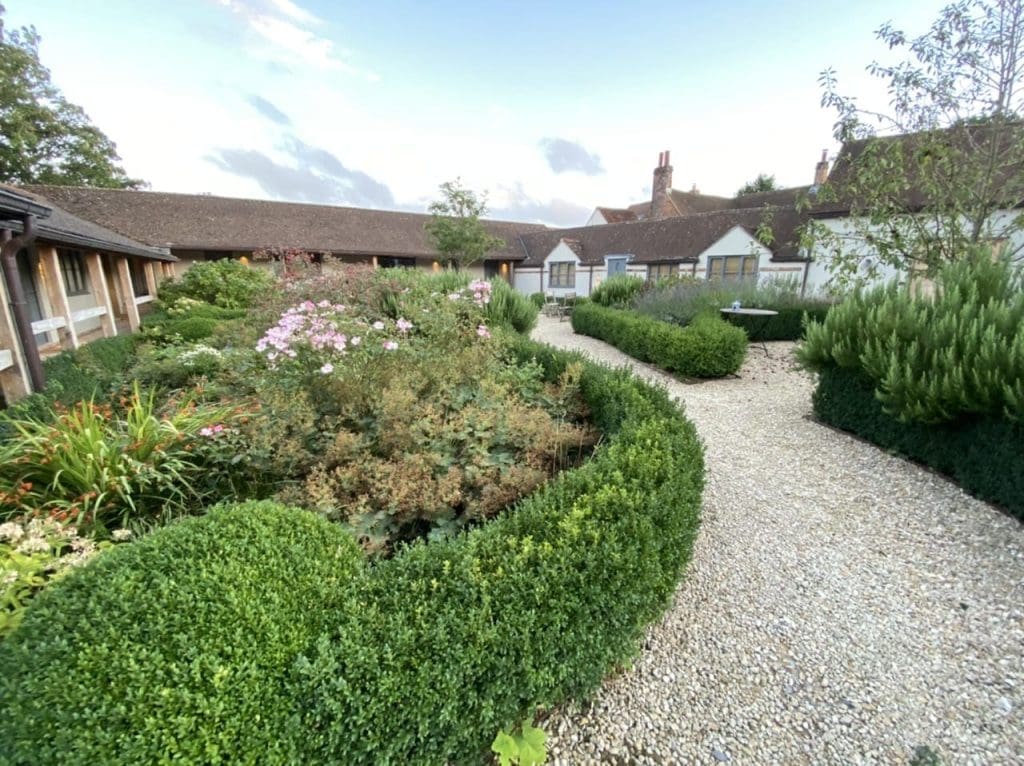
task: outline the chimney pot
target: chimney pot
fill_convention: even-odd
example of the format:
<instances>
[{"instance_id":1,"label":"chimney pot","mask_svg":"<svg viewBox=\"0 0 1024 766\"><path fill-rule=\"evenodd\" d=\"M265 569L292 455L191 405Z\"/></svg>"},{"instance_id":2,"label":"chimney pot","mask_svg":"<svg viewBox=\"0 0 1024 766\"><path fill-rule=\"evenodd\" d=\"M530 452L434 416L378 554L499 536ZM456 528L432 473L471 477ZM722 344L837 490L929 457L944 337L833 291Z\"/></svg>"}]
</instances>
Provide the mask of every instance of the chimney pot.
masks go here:
<instances>
[{"instance_id":1,"label":"chimney pot","mask_svg":"<svg viewBox=\"0 0 1024 766\"><path fill-rule=\"evenodd\" d=\"M822 157L815 167L814 184L816 186L820 186L826 183L829 171L829 163L827 157L827 149L822 151Z\"/></svg>"},{"instance_id":2,"label":"chimney pot","mask_svg":"<svg viewBox=\"0 0 1024 766\"><path fill-rule=\"evenodd\" d=\"M670 164L670 152L671 151L667 150L664 153L664 162L665 166L671 165Z\"/></svg>"},{"instance_id":3,"label":"chimney pot","mask_svg":"<svg viewBox=\"0 0 1024 766\"><path fill-rule=\"evenodd\" d=\"M652 195L649 218L654 219L662 218L670 214L671 205L669 201L672 185L672 169L669 163L669 151L665 150L659 153L659 163L653 174Z\"/></svg>"}]
</instances>

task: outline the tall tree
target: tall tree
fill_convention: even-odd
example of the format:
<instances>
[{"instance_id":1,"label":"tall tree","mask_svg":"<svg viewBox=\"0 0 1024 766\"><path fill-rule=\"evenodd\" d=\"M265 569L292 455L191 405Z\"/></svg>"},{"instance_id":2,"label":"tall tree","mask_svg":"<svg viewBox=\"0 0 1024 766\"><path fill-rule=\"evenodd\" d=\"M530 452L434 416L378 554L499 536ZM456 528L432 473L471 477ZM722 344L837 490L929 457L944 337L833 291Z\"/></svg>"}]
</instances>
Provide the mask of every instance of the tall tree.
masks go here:
<instances>
[{"instance_id":1,"label":"tall tree","mask_svg":"<svg viewBox=\"0 0 1024 766\"><path fill-rule=\"evenodd\" d=\"M40 37L33 26L7 31L3 18L4 8L0 4L0 181L15 183L33 183L121 188L138 188L145 185L143 181L129 178L123 169L114 143L92 123L82 108L67 101L51 80L49 70L40 63L38 51Z\"/></svg>"},{"instance_id":2,"label":"tall tree","mask_svg":"<svg viewBox=\"0 0 1024 766\"><path fill-rule=\"evenodd\" d=\"M433 217L425 227L445 266L458 270L467 267L480 260L490 251L504 245L504 240L490 235L480 219L486 212L486 193L478 196L473 191L462 186L460 178L440 184L441 199L431 203L428 208Z\"/></svg>"},{"instance_id":3,"label":"tall tree","mask_svg":"<svg viewBox=\"0 0 1024 766\"><path fill-rule=\"evenodd\" d=\"M815 225L811 232L818 253L829 253L834 278L841 284L859 275L872 275L885 265L906 272L932 274L939 265L964 258L974 244L988 244L1012 257L1020 257L1024 218L1019 207L1024 195L1024 10L1021 0L963 0L945 7L927 32L913 39L887 22L875 34L891 50L905 51L909 57L895 65L871 64L866 71L885 82L891 97L888 112L861 109L855 98L839 94L834 70L822 72L823 105L836 111L835 137L845 143L825 187L820 190L816 203L837 203L851 212L847 225L840 233Z\"/></svg>"},{"instance_id":4,"label":"tall tree","mask_svg":"<svg viewBox=\"0 0 1024 766\"><path fill-rule=\"evenodd\" d=\"M774 175L760 173L754 180L746 183L737 191L736 196L740 196L755 193L773 191L779 189Z\"/></svg>"}]
</instances>

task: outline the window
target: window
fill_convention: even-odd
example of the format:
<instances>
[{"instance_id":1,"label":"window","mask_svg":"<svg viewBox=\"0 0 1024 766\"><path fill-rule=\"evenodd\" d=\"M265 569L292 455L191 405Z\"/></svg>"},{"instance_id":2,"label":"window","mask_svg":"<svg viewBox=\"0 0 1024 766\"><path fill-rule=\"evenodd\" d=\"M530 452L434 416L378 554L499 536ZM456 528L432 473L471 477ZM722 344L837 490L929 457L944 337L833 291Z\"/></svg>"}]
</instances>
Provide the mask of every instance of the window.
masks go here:
<instances>
[{"instance_id":1,"label":"window","mask_svg":"<svg viewBox=\"0 0 1024 766\"><path fill-rule=\"evenodd\" d=\"M58 254L65 289L68 296L85 295L89 293L89 285L87 277L84 256L80 251L59 249Z\"/></svg>"},{"instance_id":2,"label":"window","mask_svg":"<svg viewBox=\"0 0 1024 766\"><path fill-rule=\"evenodd\" d=\"M713 256L708 258L708 279L739 280L755 280L757 276L758 257L754 255L730 255L728 256Z\"/></svg>"},{"instance_id":3,"label":"window","mask_svg":"<svg viewBox=\"0 0 1024 766\"><path fill-rule=\"evenodd\" d=\"M549 287L556 288L571 288L575 287L575 263L571 262L558 262L550 264L550 270Z\"/></svg>"},{"instance_id":4,"label":"window","mask_svg":"<svg viewBox=\"0 0 1024 766\"><path fill-rule=\"evenodd\" d=\"M417 264L415 258L403 257L378 257L378 268L416 268Z\"/></svg>"},{"instance_id":5,"label":"window","mask_svg":"<svg viewBox=\"0 0 1024 766\"><path fill-rule=\"evenodd\" d=\"M653 282L658 280L677 276L679 272L677 264L653 264L648 267L648 273L647 277L649 281Z\"/></svg>"},{"instance_id":6,"label":"window","mask_svg":"<svg viewBox=\"0 0 1024 766\"><path fill-rule=\"evenodd\" d=\"M627 267L627 257L609 257L606 259L607 267L607 273L609 277L619 274L625 274Z\"/></svg>"},{"instance_id":7,"label":"window","mask_svg":"<svg viewBox=\"0 0 1024 766\"><path fill-rule=\"evenodd\" d=\"M129 260L129 269L133 291L135 297L141 297L149 295L149 290L144 269L144 264L134 257Z\"/></svg>"}]
</instances>

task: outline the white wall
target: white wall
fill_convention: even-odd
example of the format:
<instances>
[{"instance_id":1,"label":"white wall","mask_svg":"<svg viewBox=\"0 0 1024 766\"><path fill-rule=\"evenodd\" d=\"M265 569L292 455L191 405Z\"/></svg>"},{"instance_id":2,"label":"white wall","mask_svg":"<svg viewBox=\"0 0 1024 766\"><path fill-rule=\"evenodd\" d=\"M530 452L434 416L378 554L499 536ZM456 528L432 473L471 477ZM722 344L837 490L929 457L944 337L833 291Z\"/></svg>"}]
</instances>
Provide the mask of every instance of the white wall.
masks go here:
<instances>
[{"instance_id":1,"label":"white wall","mask_svg":"<svg viewBox=\"0 0 1024 766\"><path fill-rule=\"evenodd\" d=\"M705 250L699 254L695 275L698 278L707 278L709 258L718 256L755 255L758 259L758 274L767 269L769 274L775 265L771 263L772 252L762 244L745 229L740 226L735 226ZM689 268L692 274L692 265Z\"/></svg>"},{"instance_id":2,"label":"white wall","mask_svg":"<svg viewBox=\"0 0 1024 766\"><path fill-rule=\"evenodd\" d=\"M601 213L596 207L590 217L584 225L586 226L603 225L608 223Z\"/></svg>"}]
</instances>

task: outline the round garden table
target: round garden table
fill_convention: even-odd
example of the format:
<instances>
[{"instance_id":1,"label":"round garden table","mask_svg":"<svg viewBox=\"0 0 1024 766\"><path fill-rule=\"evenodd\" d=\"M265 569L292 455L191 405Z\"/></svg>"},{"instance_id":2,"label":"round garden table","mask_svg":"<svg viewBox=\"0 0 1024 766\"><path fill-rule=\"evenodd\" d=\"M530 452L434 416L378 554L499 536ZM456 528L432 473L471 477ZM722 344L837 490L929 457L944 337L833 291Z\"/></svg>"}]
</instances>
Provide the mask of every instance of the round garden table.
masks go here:
<instances>
[{"instance_id":1,"label":"round garden table","mask_svg":"<svg viewBox=\"0 0 1024 766\"><path fill-rule=\"evenodd\" d=\"M751 321L750 328L750 334L755 335L759 332L763 332L771 318L778 315L777 311L765 309L724 307L720 309L721 313L725 316L745 316L756 318ZM769 354L765 341L762 336L761 345L767 357Z\"/></svg>"}]
</instances>

